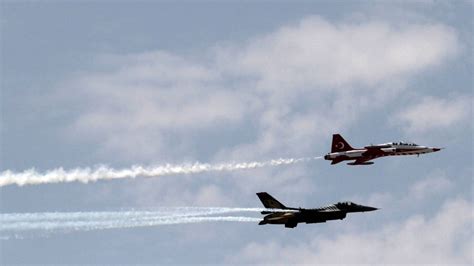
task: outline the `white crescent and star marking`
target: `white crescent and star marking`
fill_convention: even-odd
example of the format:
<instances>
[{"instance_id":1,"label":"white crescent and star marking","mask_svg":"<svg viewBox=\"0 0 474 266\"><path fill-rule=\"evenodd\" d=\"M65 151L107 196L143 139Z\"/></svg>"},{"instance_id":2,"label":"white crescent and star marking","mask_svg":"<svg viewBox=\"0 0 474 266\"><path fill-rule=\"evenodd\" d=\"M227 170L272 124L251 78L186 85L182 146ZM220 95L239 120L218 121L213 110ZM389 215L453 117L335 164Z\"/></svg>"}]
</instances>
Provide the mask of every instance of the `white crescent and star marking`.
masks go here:
<instances>
[{"instance_id":1,"label":"white crescent and star marking","mask_svg":"<svg viewBox=\"0 0 474 266\"><path fill-rule=\"evenodd\" d=\"M338 142L335 146L337 147L335 148L342 149L345 147L345 146L343 142Z\"/></svg>"}]
</instances>

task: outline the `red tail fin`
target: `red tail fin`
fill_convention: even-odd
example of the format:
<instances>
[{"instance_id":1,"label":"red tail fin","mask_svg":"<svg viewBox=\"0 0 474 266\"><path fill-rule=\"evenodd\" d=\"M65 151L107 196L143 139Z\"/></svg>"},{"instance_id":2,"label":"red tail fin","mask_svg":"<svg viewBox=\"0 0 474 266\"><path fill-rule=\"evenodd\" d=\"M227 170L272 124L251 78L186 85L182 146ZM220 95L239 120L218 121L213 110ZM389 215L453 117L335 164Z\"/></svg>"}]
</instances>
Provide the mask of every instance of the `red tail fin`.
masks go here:
<instances>
[{"instance_id":1,"label":"red tail fin","mask_svg":"<svg viewBox=\"0 0 474 266\"><path fill-rule=\"evenodd\" d=\"M341 135L337 134L333 134L332 144L331 148L331 152L338 152L352 150L355 149L351 147L350 144L347 143Z\"/></svg>"}]
</instances>

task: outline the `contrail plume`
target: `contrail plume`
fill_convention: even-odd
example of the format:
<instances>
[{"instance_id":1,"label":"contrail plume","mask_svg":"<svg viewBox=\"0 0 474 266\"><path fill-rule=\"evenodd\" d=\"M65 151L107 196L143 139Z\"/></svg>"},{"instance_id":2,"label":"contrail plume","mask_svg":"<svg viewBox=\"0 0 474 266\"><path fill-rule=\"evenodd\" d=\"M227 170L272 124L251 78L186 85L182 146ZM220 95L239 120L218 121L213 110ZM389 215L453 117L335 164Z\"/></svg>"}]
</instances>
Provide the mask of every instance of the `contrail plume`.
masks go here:
<instances>
[{"instance_id":1,"label":"contrail plume","mask_svg":"<svg viewBox=\"0 0 474 266\"><path fill-rule=\"evenodd\" d=\"M32 213L6 213L0 214L0 236L7 239L12 235L19 235L31 233L50 233L70 231L83 231L124 228L146 227L163 225L180 224L211 222L259 222L261 218L242 216L209 216L212 215L220 215L232 213L253 212L258 212L270 209L261 208L235 208L213 207L212 208L202 207L195 208L191 207L181 207L179 208L161 208L151 211L125 211L103 212L54 212ZM283 210L271 209L273 211L289 211Z\"/></svg>"},{"instance_id":2,"label":"contrail plume","mask_svg":"<svg viewBox=\"0 0 474 266\"><path fill-rule=\"evenodd\" d=\"M159 166L144 166L136 165L129 168L120 169L116 169L105 166L100 166L96 168L79 168L68 170L64 170L63 168L59 168L40 173L33 169L28 170L21 172L15 172L7 170L0 173L0 187L17 184L18 186L70 182L83 182L81 183L95 182L99 180L105 180L144 177L156 177L168 175L193 174L207 172L230 171L259 168L270 166L287 165L319 159L323 157L306 157L304 158L283 158L267 161L258 162L258 161L251 162L235 163L211 164L205 163L183 164L177 165L167 164Z\"/></svg>"},{"instance_id":3,"label":"contrail plume","mask_svg":"<svg viewBox=\"0 0 474 266\"><path fill-rule=\"evenodd\" d=\"M83 231L109 229L142 227L146 227L162 225L179 224L222 221L235 222L257 222L262 219L254 217L238 216L172 216L156 217L152 216L150 217L146 217L124 220L126 219L111 220L113 219L99 219L95 220L91 219L81 220L40 220L15 222L15 224L8 224L0 226L0 232L15 232L40 230L44 231L53 232L57 230L74 231Z\"/></svg>"}]
</instances>

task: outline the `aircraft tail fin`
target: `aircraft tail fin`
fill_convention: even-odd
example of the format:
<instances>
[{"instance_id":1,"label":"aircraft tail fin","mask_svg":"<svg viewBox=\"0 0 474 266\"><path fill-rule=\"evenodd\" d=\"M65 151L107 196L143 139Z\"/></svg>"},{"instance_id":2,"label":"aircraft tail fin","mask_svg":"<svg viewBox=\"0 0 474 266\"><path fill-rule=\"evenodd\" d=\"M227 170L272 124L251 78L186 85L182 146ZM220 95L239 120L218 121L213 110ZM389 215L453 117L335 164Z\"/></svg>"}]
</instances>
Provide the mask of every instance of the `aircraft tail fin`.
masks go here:
<instances>
[{"instance_id":1,"label":"aircraft tail fin","mask_svg":"<svg viewBox=\"0 0 474 266\"><path fill-rule=\"evenodd\" d=\"M264 206L265 208L282 209L287 209L287 207L274 198L269 194L266 192L258 192L260 193L256 193L259 198Z\"/></svg>"},{"instance_id":2,"label":"aircraft tail fin","mask_svg":"<svg viewBox=\"0 0 474 266\"><path fill-rule=\"evenodd\" d=\"M355 149L353 148L352 148L348 142L339 134L333 134L332 144L331 148L331 152L339 152L351 150Z\"/></svg>"}]
</instances>

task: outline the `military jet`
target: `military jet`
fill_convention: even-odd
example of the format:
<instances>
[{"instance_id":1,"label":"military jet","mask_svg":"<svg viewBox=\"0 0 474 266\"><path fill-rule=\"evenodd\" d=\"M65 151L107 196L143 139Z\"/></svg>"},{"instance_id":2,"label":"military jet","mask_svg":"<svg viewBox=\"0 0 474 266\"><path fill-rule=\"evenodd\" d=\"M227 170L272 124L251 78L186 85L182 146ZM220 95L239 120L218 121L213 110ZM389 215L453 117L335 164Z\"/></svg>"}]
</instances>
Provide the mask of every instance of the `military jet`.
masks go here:
<instances>
[{"instance_id":1,"label":"military jet","mask_svg":"<svg viewBox=\"0 0 474 266\"><path fill-rule=\"evenodd\" d=\"M312 209L296 208L291 208L287 207L278 201L266 192L259 192L257 195L261 201L265 208L274 210L262 211L261 214L266 215L259 223L259 225L272 224L284 224L286 228L292 228L296 227L298 223L323 223L329 220L341 220L345 218L347 213L372 211L377 210L377 208L360 205L350 202L341 202L325 207Z\"/></svg>"},{"instance_id":2,"label":"military jet","mask_svg":"<svg viewBox=\"0 0 474 266\"><path fill-rule=\"evenodd\" d=\"M415 155L419 156L421 154L440 151L443 148L438 148L422 146L412 143L398 142L394 142L375 145L366 146L363 148L352 148L342 136L334 133L332 141L331 152L324 156L324 159L333 161L330 164L336 164L348 160L356 160L346 164L351 165L369 165L375 163L368 161L381 157L388 156L411 155Z\"/></svg>"}]
</instances>

